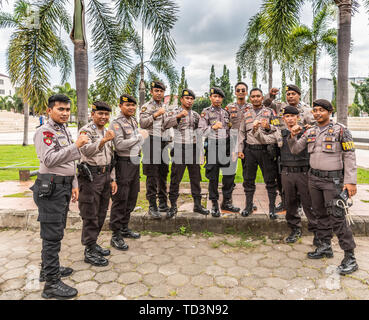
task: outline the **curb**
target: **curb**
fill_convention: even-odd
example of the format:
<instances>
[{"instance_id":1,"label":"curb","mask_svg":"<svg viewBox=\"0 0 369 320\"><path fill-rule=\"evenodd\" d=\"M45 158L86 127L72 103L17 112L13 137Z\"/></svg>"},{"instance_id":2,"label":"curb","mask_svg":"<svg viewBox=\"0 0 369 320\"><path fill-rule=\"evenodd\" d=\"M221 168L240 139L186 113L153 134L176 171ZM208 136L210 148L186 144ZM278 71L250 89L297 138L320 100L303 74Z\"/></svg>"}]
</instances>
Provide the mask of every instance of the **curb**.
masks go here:
<instances>
[{"instance_id":1,"label":"curb","mask_svg":"<svg viewBox=\"0 0 369 320\"><path fill-rule=\"evenodd\" d=\"M171 233L178 232L185 227L186 232L211 232L219 234L228 233L244 233L257 236L270 236L274 237L283 236L290 232L284 217L279 215L277 220L271 220L265 215L257 214L244 218L237 214L230 216L225 215L220 218L215 218L194 213L180 213L172 219L168 220L163 217L160 221L152 218L146 213L131 213L130 228L134 230L167 233ZM0 229L9 228L34 231L39 231L38 210L0 210ZM369 236L369 216L355 216L353 218L354 223L351 228L355 236ZM78 212L69 212L68 216L66 230L82 230L82 220ZM302 229L304 235L309 234L307 227L307 220L305 216L302 219ZM109 230L110 212L108 212L103 228L104 232Z\"/></svg>"}]
</instances>

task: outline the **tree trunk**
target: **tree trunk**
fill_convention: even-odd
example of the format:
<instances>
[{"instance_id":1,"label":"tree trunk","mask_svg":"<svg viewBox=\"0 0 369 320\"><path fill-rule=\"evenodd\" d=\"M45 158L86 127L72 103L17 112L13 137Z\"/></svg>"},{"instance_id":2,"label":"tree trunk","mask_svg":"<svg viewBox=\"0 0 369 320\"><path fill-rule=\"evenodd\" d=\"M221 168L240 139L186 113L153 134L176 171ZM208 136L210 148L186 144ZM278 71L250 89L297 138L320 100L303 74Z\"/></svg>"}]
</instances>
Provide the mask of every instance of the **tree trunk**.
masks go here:
<instances>
[{"instance_id":1,"label":"tree trunk","mask_svg":"<svg viewBox=\"0 0 369 320\"><path fill-rule=\"evenodd\" d=\"M85 36L85 9L83 0L75 0L74 14L73 29L71 35L72 40L74 44L74 57L75 73L77 97L77 105L78 129L79 129L88 123L88 65L87 42Z\"/></svg>"},{"instance_id":2,"label":"tree trunk","mask_svg":"<svg viewBox=\"0 0 369 320\"><path fill-rule=\"evenodd\" d=\"M338 6L339 10L338 35L337 39L338 55L338 73L337 84L338 88L337 93L337 121L347 126L348 108L348 72L350 51L351 37L351 24L352 0L334 0Z\"/></svg>"},{"instance_id":3,"label":"tree trunk","mask_svg":"<svg viewBox=\"0 0 369 320\"><path fill-rule=\"evenodd\" d=\"M313 66L312 79L312 99L314 102L317 98L317 57L315 52L314 54Z\"/></svg>"},{"instance_id":4,"label":"tree trunk","mask_svg":"<svg viewBox=\"0 0 369 320\"><path fill-rule=\"evenodd\" d=\"M23 146L27 146L28 144L28 139L29 121L29 106L27 102L25 102L24 105L24 129L23 142Z\"/></svg>"},{"instance_id":5,"label":"tree trunk","mask_svg":"<svg viewBox=\"0 0 369 320\"><path fill-rule=\"evenodd\" d=\"M141 62L140 73L141 74L140 78L139 91L139 103L140 109L145 102L145 93L146 87L145 89L144 74L144 66L143 62Z\"/></svg>"},{"instance_id":6,"label":"tree trunk","mask_svg":"<svg viewBox=\"0 0 369 320\"><path fill-rule=\"evenodd\" d=\"M271 92L270 91L273 87L273 61L271 55L269 55L269 60L268 77L268 86L269 90L267 91Z\"/></svg>"}]
</instances>

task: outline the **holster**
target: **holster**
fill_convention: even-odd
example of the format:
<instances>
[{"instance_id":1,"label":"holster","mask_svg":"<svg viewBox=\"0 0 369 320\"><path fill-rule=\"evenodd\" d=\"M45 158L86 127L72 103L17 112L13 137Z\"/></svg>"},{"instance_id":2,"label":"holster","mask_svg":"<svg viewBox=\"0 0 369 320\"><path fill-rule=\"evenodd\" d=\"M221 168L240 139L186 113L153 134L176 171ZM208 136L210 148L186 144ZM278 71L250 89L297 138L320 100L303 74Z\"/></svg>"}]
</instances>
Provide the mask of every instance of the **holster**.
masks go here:
<instances>
[{"instance_id":1,"label":"holster","mask_svg":"<svg viewBox=\"0 0 369 320\"><path fill-rule=\"evenodd\" d=\"M46 198L50 197L53 193L55 189L55 185L53 182L53 176L51 175L41 175L43 176L39 176L38 179L40 181L38 190L38 194L39 198Z\"/></svg>"}]
</instances>

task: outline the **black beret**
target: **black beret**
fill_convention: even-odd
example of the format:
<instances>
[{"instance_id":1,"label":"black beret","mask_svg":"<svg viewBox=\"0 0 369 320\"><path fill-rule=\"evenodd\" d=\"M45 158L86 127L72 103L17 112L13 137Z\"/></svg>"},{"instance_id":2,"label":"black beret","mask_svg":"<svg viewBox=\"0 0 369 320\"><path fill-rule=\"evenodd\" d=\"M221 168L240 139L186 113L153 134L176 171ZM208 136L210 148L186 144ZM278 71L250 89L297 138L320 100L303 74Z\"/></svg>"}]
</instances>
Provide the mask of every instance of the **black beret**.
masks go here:
<instances>
[{"instance_id":1,"label":"black beret","mask_svg":"<svg viewBox=\"0 0 369 320\"><path fill-rule=\"evenodd\" d=\"M333 111L333 107L331 103L327 100L323 99L318 99L313 102L313 107L318 106L322 107L328 111Z\"/></svg>"},{"instance_id":2,"label":"black beret","mask_svg":"<svg viewBox=\"0 0 369 320\"><path fill-rule=\"evenodd\" d=\"M94 103L93 101L92 107L92 111L106 111L110 112L112 111L111 108L106 102L102 101L95 101Z\"/></svg>"},{"instance_id":3,"label":"black beret","mask_svg":"<svg viewBox=\"0 0 369 320\"><path fill-rule=\"evenodd\" d=\"M135 104L137 104L137 103L136 99L132 96L127 94L123 94L120 98L120 104L123 104L125 102L131 102Z\"/></svg>"},{"instance_id":4,"label":"black beret","mask_svg":"<svg viewBox=\"0 0 369 320\"><path fill-rule=\"evenodd\" d=\"M298 115L299 113L298 109L296 107L288 105L289 106L287 106L284 108L283 115L288 114Z\"/></svg>"},{"instance_id":5,"label":"black beret","mask_svg":"<svg viewBox=\"0 0 369 320\"><path fill-rule=\"evenodd\" d=\"M192 90L188 89L184 89L182 92L181 98L182 97L187 96L191 96L195 99L196 98L195 94Z\"/></svg>"},{"instance_id":6,"label":"black beret","mask_svg":"<svg viewBox=\"0 0 369 320\"><path fill-rule=\"evenodd\" d=\"M151 84L151 89L152 89L156 88L161 89L165 91L166 89L165 85L160 81L152 81Z\"/></svg>"},{"instance_id":7,"label":"black beret","mask_svg":"<svg viewBox=\"0 0 369 320\"><path fill-rule=\"evenodd\" d=\"M286 92L289 91L294 91L300 95L301 95L301 91L299 87L295 85L291 84L289 85L287 85L286 88Z\"/></svg>"},{"instance_id":8,"label":"black beret","mask_svg":"<svg viewBox=\"0 0 369 320\"><path fill-rule=\"evenodd\" d=\"M213 94L217 94L223 97L224 99L225 95L222 89L215 87L214 87L210 89L210 97Z\"/></svg>"}]
</instances>

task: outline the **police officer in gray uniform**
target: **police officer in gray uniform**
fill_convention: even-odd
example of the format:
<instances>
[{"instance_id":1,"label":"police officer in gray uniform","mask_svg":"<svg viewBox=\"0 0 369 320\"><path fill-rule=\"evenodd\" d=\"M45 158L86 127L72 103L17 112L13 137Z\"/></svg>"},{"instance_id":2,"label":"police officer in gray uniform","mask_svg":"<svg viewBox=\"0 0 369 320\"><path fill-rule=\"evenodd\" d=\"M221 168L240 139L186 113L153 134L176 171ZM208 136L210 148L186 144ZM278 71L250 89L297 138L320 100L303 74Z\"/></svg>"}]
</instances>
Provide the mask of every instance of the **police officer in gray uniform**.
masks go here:
<instances>
[{"instance_id":1,"label":"police officer in gray uniform","mask_svg":"<svg viewBox=\"0 0 369 320\"><path fill-rule=\"evenodd\" d=\"M42 240L41 268L40 280L46 280L42 296L44 298L68 299L77 296L77 290L65 284L60 278L71 274L73 269L60 267L59 260L59 254L64 233L70 200L76 202L79 195L75 161L81 158L79 149L88 142L88 136L80 136L75 143L65 125L68 121L70 114L70 99L63 95L54 95L49 98L47 111L50 118L46 124L38 128L34 136L34 142L40 165L36 183L30 188L33 192L33 197L39 211L38 220L40 224L40 236Z\"/></svg>"},{"instance_id":2,"label":"police officer in gray uniform","mask_svg":"<svg viewBox=\"0 0 369 320\"><path fill-rule=\"evenodd\" d=\"M291 136L288 141L292 153L297 154L307 147L310 155L309 189L312 200L313 209L317 217L317 235L322 244L313 252L308 252L308 258L312 259L329 258L333 257L333 251L331 245L332 229L338 238L340 247L344 252L344 258L337 270L341 274L349 274L357 270L358 266L354 254L355 243L352 231L346 220L346 198L354 196L357 191L356 185L357 171L355 151L352 136L349 130L343 125L330 120L333 108L330 102L322 98L313 102L313 112L317 125L307 130L298 140L296 136L303 130L298 124L291 129Z\"/></svg>"},{"instance_id":3,"label":"police officer in gray uniform","mask_svg":"<svg viewBox=\"0 0 369 320\"><path fill-rule=\"evenodd\" d=\"M308 230L314 234L313 244L320 247L320 242L316 236L317 222L315 215L312 209L311 199L308 188L309 155L306 148L296 155L292 154L289 148L287 140L290 135L290 129L298 123L299 111L295 107L289 106L285 106L284 111L283 120L287 128L281 130L277 129L273 134L267 134L259 129L255 132L255 136L264 143L276 143L280 148L282 171L281 169L282 186L285 191L286 213L286 217L287 223L291 230L291 234L286 239L286 243L295 243L302 235L301 226L301 217L298 212L297 203L297 192L300 195L305 214L308 220ZM305 130L298 135L299 139Z\"/></svg>"},{"instance_id":4,"label":"police officer in gray uniform","mask_svg":"<svg viewBox=\"0 0 369 320\"><path fill-rule=\"evenodd\" d=\"M210 99L213 105L203 110L200 121L199 126L200 133L207 139L206 156L206 176L209 180L209 198L212 202L212 208L211 213L213 217L220 217L220 212L218 203L219 197L218 189L219 173L221 168L223 172L223 186L222 190L223 194L223 201L220 209L232 212L239 212L240 208L234 207L232 203L232 194L234 186L234 181L237 162L236 143L231 144L231 137L230 130L232 126L230 121L228 112L221 107L225 96L223 90L219 88L210 88Z\"/></svg>"},{"instance_id":5,"label":"police officer in gray uniform","mask_svg":"<svg viewBox=\"0 0 369 320\"><path fill-rule=\"evenodd\" d=\"M163 123L164 129L174 128L174 147L172 150L172 157L171 176L169 196L171 207L166 217L171 218L178 212L177 204L177 200L179 196L179 186L186 168L188 169L190 180L192 196L194 200L194 212L206 215L210 212L201 206L201 188L200 184L201 180L200 160L202 153L202 138L198 133L198 128L200 117L198 113L191 109L195 99L195 95L193 91L189 89L183 89L181 96L181 101L182 105L173 112L170 112L167 118Z\"/></svg>"},{"instance_id":6,"label":"police officer in gray uniform","mask_svg":"<svg viewBox=\"0 0 369 320\"><path fill-rule=\"evenodd\" d=\"M111 243L113 247L119 250L128 250L128 245L125 243L123 238L131 238L136 239L140 238L140 234L128 228L131 213L134 209L136 205L139 191L140 191L140 159L141 147L148 135L146 130L139 130L135 115L137 103L135 98L127 94L123 94L120 99L120 104L121 114L111 122L109 129L113 130L115 134L113 141L114 145L116 165L115 166L116 179L118 187L117 193L112 198L113 202L111 207L110 228L113 232Z\"/></svg>"},{"instance_id":7,"label":"police officer in gray uniform","mask_svg":"<svg viewBox=\"0 0 369 320\"><path fill-rule=\"evenodd\" d=\"M166 108L162 101L164 97L164 93L166 89L165 85L159 81L153 81L151 84L151 91L152 99L141 107L140 118L140 127L149 131L149 139L146 140L143 149L143 174L147 176L146 183L146 197L149 202L149 214L156 219L162 219L159 212L166 212L170 209L167 204L167 176L169 172L169 155L168 153L169 143L166 130L163 127L163 123L168 115ZM159 210L156 202L157 195L159 199Z\"/></svg>"},{"instance_id":8,"label":"police officer in gray uniform","mask_svg":"<svg viewBox=\"0 0 369 320\"><path fill-rule=\"evenodd\" d=\"M79 186L79 208L83 223L82 229L81 242L85 246L84 261L95 266L104 266L108 265L108 260L104 257L110 255L110 250L101 248L96 242L104 224L108 208L111 195L116 193L117 189L117 185L115 181L115 171L112 167L113 149L112 141L115 135L113 130L105 130L105 126L109 121L111 109L109 105L102 101L95 101L92 106L92 121L80 129L79 134L88 136L90 142L79 149L82 155L81 159L82 163L78 166L79 170L78 178Z\"/></svg>"},{"instance_id":9,"label":"police officer in gray uniform","mask_svg":"<svg viewBox=\"0 0 369 320\"><path fill-rule=\"evenodd\" d=\"M274 158L271 154L270 149L268 151L268 146L272 146L272 144L264 144L255 137L254 133L261 125L263 130L271 133L276 130L275 125L279 124L278 119L275 118L275 114L273 110L262 105L263 99L263 94L260 88L255 88L250 91L250 99L253 106L245 113L239 129L239 145L238 150L240 159L245 159L243 169L243 176L244 180L243 184L246 197L246 207L241 214L244 218L248 216L253 212L253 199L256 188L255 182L258 165L261 168L269 198L269 217L276 220L275 206L277 183L276 184L277 170L274 163Z\"/></svg>"}]
</instances>

